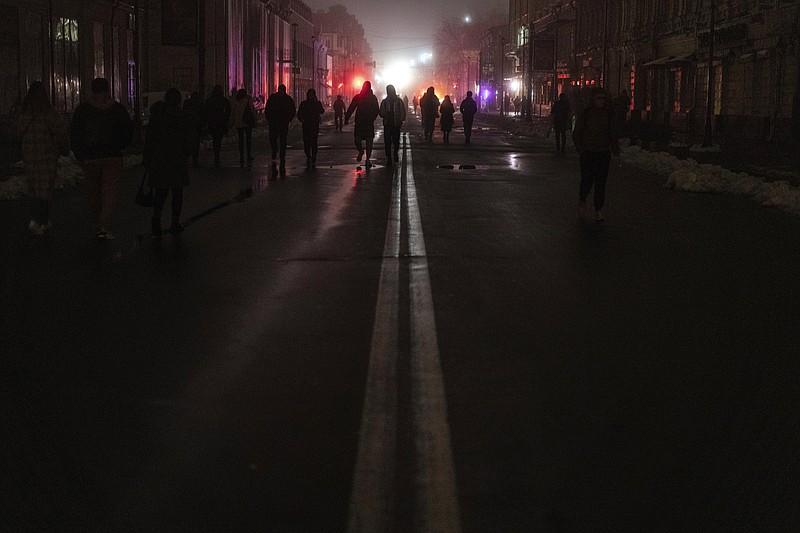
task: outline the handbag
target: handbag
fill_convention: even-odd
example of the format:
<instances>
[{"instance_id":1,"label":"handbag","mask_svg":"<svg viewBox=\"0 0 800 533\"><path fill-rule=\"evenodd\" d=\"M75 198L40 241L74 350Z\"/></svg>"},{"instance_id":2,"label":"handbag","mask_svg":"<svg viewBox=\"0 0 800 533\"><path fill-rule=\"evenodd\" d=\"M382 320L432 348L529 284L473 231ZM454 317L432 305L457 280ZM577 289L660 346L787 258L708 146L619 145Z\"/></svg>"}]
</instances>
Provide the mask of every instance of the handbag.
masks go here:
<instances>
[{"instance_id":1,"label":"handbag","mask_svg":"<svg viewBox=\"0 0 800 533\"><path fill-rule=\"evenodd\" d=\"M153 205L154 192L152 186L146 194L144 191L144 186L147 174L146 170L143 175L141 183L135 198L135 204L145 207L152 207Z\"/></svg>"}]
</instances>

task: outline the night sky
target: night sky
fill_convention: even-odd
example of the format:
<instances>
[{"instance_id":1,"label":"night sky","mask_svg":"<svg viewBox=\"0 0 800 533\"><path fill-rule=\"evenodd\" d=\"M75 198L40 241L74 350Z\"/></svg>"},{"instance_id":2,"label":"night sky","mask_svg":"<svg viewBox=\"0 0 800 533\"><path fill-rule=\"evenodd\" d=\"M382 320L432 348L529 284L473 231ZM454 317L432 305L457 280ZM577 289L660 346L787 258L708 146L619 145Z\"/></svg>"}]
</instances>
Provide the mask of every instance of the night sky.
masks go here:
<instances>
[{"instance_id":1,"label":"night sky","mask_svg":"<svg viewBox=\"0 0 800 533\"><path fill-rule=\"evenodd\" d=\"M305 0L312 10L325 9L332 5L344 5L349 13L353 14L364 28L366 39L372 48L375 61L386 62L415 58L425 52L435 53L433 46L435 33L444 20L463 21L466 16L472 17L472 23L487 27L486 21L491 13L496 18L499 13L502 17L501 21L507 21L508 0L343 0Z\"/></svg>"}]
</instances>

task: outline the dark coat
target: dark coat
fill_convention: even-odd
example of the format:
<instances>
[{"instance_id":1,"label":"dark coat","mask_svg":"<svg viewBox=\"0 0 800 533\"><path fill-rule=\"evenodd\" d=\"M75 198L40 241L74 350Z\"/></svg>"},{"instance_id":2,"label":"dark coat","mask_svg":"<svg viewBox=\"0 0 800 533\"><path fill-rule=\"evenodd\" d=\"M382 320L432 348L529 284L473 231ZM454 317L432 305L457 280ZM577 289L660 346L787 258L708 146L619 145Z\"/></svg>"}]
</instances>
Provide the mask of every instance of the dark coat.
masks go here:
<instances>
[{"instance_id":1,"label":"dark coat","mask_svg":"<svg viewBox=\"0 0 800 533\"><path fill-rule=\"evenodd\" d=\"M354 135L361 138L374 137L374 122L379 114L379 105L376 97L371 88L366 91L362 91L354 97L345 115L345 122L349 121L350 116L355 112L355 120Z\"/></svg>"},{"instance_id":2,"label":"dark coat","mask_svg":"<svg viewBox=\"0 0 800 533\"><path fill-rule=\"evenodd\" d=\"M571 129L571 111L569 101L566 99L560 99L552 105L551 112L555 129L565 131Z\"/></svg>"},{"instance_id":3,"label":"dark coat","mask_svg":"<svg viewBox=\"0 0 800 533\"><path fill-rule=\"evenodd\" d=\"M150 186L156 188L179 188L189 184L187 160L192 152L191 140L193 135L192 128L193 123L185 112L174 106L169 105L165 102L158 102L151 107L151 117L146 132L143 156L144 165L147 169Z\"/></svg>"},{"instance_id":4,"label":"dark coat","mask_svg":"<svg viewBox=\"0 0 800 533\"><path fill-rule=\"evenodd\" d=\"M441 105L439 109L441 116L440 123L440 127L442 131L447 132L451 131L453 126L455 109L452 103L448 101L444 101Z\"/></svg>"},{"instance_id":5,"label":"dark coat","mask_svg":"<svg viewBox=\"0 0 800 533\"><path fill-rule=\"evenodd\" d=\"M467 96L460 104L460 111L465 122L469 122L471 123L478 111L477 104L471 96Z\"/></svg>"},{"instance_id":6,"label":"dark coat","mask_svg":"<svg viewBox=\"0 0 800 533\"><path fill-rule=\"evenodd\" d=\"M293 98L286 93L278 91L269 96L265 106L265 115L269 125L270 129L281 129L288 128L289 124L295 116L296 112L296 107Z\"/></svg>"},{"instance_id":7,"label":"dark coat","mask_svg":"<svg viewBox=\"0 0 800 533\"><path fill-rule=\"evenodd\" d=\"M300 103L297 113L297 118L302 123L303 131L318 131L320 126L321 116L326 112L321 102L317 99L313 100L306 99Z\"/></svg>"},{"instance_id":8,"label":"dark coat","mask_svg":"<svg viewBox=\"0 0 800 533\"><path fill-rule=\"evenodd\" d=\"M90 159L101 159L111 157L120 157L124 148L132 141L133 123L124 107L113 99L107 94L92 94L88 101L80 104L74 113L70 128L70 139L76 158L80 161Z\"/></svg>"},{"instance_id":9,"label":"dark coat","mask_svg":"<svg viewBox=\"0 0 800 533\"><path fill-rule=\"evenodd\" d=\"M230 124L231 108L230 103L226 97L222 96L212 96L206 101L205 108L205 116L210 134L224 135L229 129Z\"/></svg>"}]
</instances>

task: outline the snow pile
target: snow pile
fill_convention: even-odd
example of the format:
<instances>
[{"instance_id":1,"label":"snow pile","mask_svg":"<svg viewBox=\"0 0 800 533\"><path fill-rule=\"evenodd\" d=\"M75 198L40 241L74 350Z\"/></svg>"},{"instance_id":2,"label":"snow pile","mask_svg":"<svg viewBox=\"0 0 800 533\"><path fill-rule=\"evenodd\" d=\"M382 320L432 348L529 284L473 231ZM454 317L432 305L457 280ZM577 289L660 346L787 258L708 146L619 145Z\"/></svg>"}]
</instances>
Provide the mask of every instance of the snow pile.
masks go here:
<instances>
[{"instance_id":1,"label":"snow pile","mask_svg":"<svg viewBox=\"0 0 800 533\"><path fill-rule=\"evenodd\" d=\"M692 159L682 160L670 154L662 152L650 152L637 146L621 146L622 156L627 164L645 169L655 174L668 177L664 186L683 191L741 195L750 197L761 205L778 207L800 216L800 189L793 187L786 181L767 182L743 172L734 172L716 165L698 163Z\"/></svg>"},{"instance_id":2,"label":"snow pile","mask_svg":"<svg viewBox=\"0 0 800 533\"><path fill-rule=\"evenodd\" d=\"M65 189L73 187L83 179L83 170L72 153L68 156L60 156L58 160L58 165L57 176L55 182L55 189ZM0 182L0 199L17 199L23 194L24 175L15 175L4 181ZM123 157L123 168L127 170L142 164L142 157L141 153L133 153ZM24 163L21 161L14 164L14 168L24 168Z\"/></svg>"}]
</instances>

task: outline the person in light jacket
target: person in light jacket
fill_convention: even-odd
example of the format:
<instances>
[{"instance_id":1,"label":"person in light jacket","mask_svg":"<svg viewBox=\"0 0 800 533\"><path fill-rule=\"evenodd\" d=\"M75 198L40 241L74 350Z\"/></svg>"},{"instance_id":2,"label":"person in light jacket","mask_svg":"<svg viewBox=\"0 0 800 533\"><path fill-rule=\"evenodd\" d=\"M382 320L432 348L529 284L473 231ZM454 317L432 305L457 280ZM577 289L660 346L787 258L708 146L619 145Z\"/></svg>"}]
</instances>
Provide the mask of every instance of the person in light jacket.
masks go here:
<instances>
[{"instance_id":1,"label":"person in light jacket","mask_svg":"<svg viewBox=\"0 0 800 533\"><path fill-rule=\"evenodd\" d=\"M34 235L40 236L45 234L51 229L50 212L58 166L58 157L68 155L70 150L69 139L66 124L51 104L43 84L39 81L33 81L21 105L17 121L17 127L22 140L22 154L25 170L24 192L35 201L36 207L34 215L28 226L29 231Z\"/></svg>"},{"instance_id":2,"label":"person in light jacket","mask_svg":"<svg viewBox=\"0 0 800 533\"><path fill-rule=\"evenodd\" d=\"M400 137L402 124L406 118L407 110L407 103L398 97L394 85L386 85L387 98L383 99L380 105L379 114L383 118L384 132L384 143L388 166L399 162L399 157Z\"/></svg>"}]
</instances>

